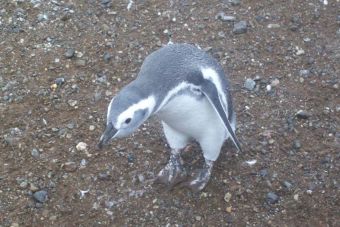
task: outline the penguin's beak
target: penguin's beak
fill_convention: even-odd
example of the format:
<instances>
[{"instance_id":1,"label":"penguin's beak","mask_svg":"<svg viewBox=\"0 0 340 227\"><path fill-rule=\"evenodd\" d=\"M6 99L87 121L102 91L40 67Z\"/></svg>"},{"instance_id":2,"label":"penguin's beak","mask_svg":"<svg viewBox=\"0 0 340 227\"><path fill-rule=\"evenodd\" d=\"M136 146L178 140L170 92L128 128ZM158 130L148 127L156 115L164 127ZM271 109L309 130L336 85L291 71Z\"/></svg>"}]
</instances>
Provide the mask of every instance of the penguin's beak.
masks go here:
<instances>
[{"instance_id":1,"label":"penguin's beak","mask_svg":"<svg viewBox=\"0 0 340 227\"><path fill-rule=\"evenodd\" d=\"M104 145L107 145L110 140L115 137L115 136L118 132L118 131L112 124L108 124L106 127L106 128L100 139L99 143L97 144L97 148L102 149Z\"/></svg>"}]
</instances>

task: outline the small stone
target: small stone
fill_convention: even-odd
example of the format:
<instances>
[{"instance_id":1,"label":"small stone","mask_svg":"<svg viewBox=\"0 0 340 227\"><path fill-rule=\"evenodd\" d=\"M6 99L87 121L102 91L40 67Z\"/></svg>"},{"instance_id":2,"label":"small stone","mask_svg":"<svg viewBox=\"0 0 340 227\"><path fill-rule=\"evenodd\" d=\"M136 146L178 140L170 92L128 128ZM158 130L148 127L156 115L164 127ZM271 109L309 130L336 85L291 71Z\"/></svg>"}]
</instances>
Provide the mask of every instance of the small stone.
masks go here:
<instances>
[{"instance_id":1,"label":"small stone","mask_svg":"<svg viewBox=\"0 0 340 227\"><path fill-rule=\"evenodd\" d=\"M230 0L228 1L232 4L230 5L236 6L240 5L240 0Z\"/></svg>"},{"instance_id":2,"label":"small stone","mask_svg":"<svg viewBox=\"0 0 340 227\"><path fill-rule=\"evenodd\" d=\"M38 14L37 19L39 22L45 21L48 20L48 16L45 14Z\"/></svg>"},{"instance_id":3,"label":"small stone","mask_svg":"<svg viewBox=\"0 0 340 227\"><path fill-rule=\"evenodd\" d=\"M267 193L266 198L267 203L270 204L274 204L278 202L279 201L279 197L276 193L272 192L268 192L270 193Z\"/></svg>"},{"instance_id":4,"label":"small stone","mask_svg":"<svg viewBox=\"0 0 340 227\"><path fill-rule=\"evenodd\" d=\"M39 158L40 154L38 150L35 148L33 148L31 152L32 157L37 158Z\"/></svg>"},{"instance_id":5,"label":"small stone","mask_svg":"<svg viewBox=\"0 0 340 227\"><path fill-rule=\"evenodd\" d=\"M264 177L268 176L268 170L266 169L262 169L259 171L259 175L262 177Z\"/></svg>"},{"instance_id":6,"label":"small stone","mask_svg":"<svg viewBox=\"0 0 340 227\"><path fill-rule=\"evenodd\" d=\"M195 216L196 221L201 221L202 217L200 216Z\"/></svg>"},{"instance_id":7,"label":"small stone","mask_svg":"<svg viewBox=\"0 0 340 227\"><path fill-rule=\"evenodd\" d=\"M31 192L35 192L39 190L39 189L35 184L31 183L30 184L30 190Z\"/></svg>"},{"instance_id":8,"label":"small stone","mask_svg":"<svg viewBox=\"0 0 340 227\"><path fill-rule=\"evenodd\" d=\"M28 182L26 180L22 182L21 182L19 186L20 186L20 188L24 189L28 186Z\"/></svg>"},{"instance_id":9,"label":"small stone","mask_svg":"<svg viewBox=\"0 0 340 227\"><path fill-rule=\"evenodd\" d=\"M290 182L286 181L285 182L284 180L283 185L286 189L291 190L293 186Z\"/></svg>"},{"instance_id":10,"label":"small stone","mask_svg":"<svg viewBox=\"0 0 340 227\"><path fill-rule=\"evenodd\" d=\"M280 28L280 25L278 24L269 24L268 23L267 28L271 29L274 28L275 29L276 28Z\"/></svg>"},{"instance_id":11,"label":"small stone","mask_svg":"<svg viewBox=\"0 0 340 227\"><path fill-rule=\"evenodd\" d=\"M48 194L47 191L41 190L39 191L38 191L33 194L33 198L38 202L42 203L46 202L48 198Z\"/></svg>"},{"instance_id":12,"label":"small stone","mask_svg":"<svg viewBox=\"0 0 340 227\"><path fill-rule=\"evenodd\" d=\"M293 148L297 150L298 150L302 147L301 146L300 140L296 140L298 139L294 140L293 144Z\"/></svg>"},{"instance_id":13,"label":"small stone","mask_svg":"<svg viewBox=\"0 0 340 227\"><path fill-rule=\"evenodd\" d=\"M98 174L98 179L100 180L107 181L105 180L110 180L111 177L110 176L108 172L102 172Z\"/></svg>"},{"instance_id":14,"label":"small stone","mask_svg":"<svg viewBox=\"0 0 340 227\"><path fill-rule=\"evenodd\" d=\"M299 56L305 54L305 51L302 49L298 48L296 54L297 55Z\"/></svg>"},{"instance_id":15,"label":"small stone","mask_svg":"<svg viewBox=\"0 0 340 227\"><path fill-rule=\"evenodd\" d=\"M83 59L77 59L79 60L75 60L77 61L75 62L77 66L84 67L82 66L86 66L86 61Z\"/></svg>"},{"instance_id":16,"label":"small stone","mask_svg":"<svg viewBox=\"0 0 340 227\"><path fill-rule=\"evenodd\" d=\"M58 84L56 85L60 86L65 83L65 79L62 77L57 78L55 80L55 84Z\"/></svg>"},{"instance_id":17,"label":"small stone","mask_svg":"<svg viewBox=\"0 0 340 227\"><path fill-rule=\"evenodd\" d=\"M299 195L297 194L296 193L293 197L295 201L298 201L299 199Z\"/></svg>"},{"instance_id":18,"label":"small stone","mask_svg":"<svg viewBox=\"0 0 340 227\"><path fill-rule=\"evenodd\" d=\"M64 56L68 59L70 59L74 57L75 55L75 50L71 48L69 50L68 48L64 54Z\"/></svg>"},{"instance_id":19,"label":"small stone","mask_svg":"<svg viewBox=\"0 0 340 227\"><path fill-rule=\"evenodd\" d=\"M275 79L271 81L271 86L274 87L278 86L280 82L279 79Z\"/></svg>"},{"instance_id":20,"label":"small stone","mask_svg":"<svg viewBox=\"0 0 340 227\"><path fill-rule=\"evenodd\" d=\"M256 86L256 82L253 80L249 78L247 79L246 80L244 84L244 86L247 90L251 91L254 90L255 86Z\"/></svg>"},{"instance_id":21,"label":"small stone","mask_svg":"<svg viewBox=\"0 0 340 227\"><path fill-rule=\"evenodd\" d=\"M9 226L12 227L19 227L19 224L17 223L13 223Z\"/></svg>"},{"instance_id":22,"label":"small stone","mask_svg":"<svg viewBox=\"0 0 340 227\"><path fill-rule=\"evenodd\" d=\"M234 24L233 33L236 34L242 34L247 32L247 22L245 21L241 21L239 22Z\"/></svg>"},{"instance_id":23,"label":"small stone","mask_svg":"<svg viewBox=\"0 0 340 227\"><path fill-rule=\"evenodd\" d=\"M134 162L134 158L133 154L129 154L127 158L129 163L133 163Z\"/></svg>"},{"instance_id":24,"label":"small stone","mask_svg":"<svg viewBox=\"0 0 340 227\"><path fill-rule=\"evenodd\" d=\"M299 71L299 75L302 77L308 77L310 74L310 70L306 69L301 70Z\"/></svg>"},{"instance_id":25,"label":"small stone","mask_svg":"<svg viewBox=\"0 0 340 227\"><path fill-rule=\"evenodd\" d=\"M307 119L311 117L311 114L308 112L303 110L299 110L296 114L296 117L300 119Z\"/></svg>"},{"instance_id":26,"label":"small stone","mask_svg":"<svg viewBox=\"0 0 340 227\"><path fill-rule=\"evenodd\" d=\"M145 181L145 177L141 174L139 174L138 177L139 182L142 183Z\"/></svg>"},{"instance_id":27,"label":"small stone","mask_svg":"<svg viewBox=\"0 0 340 227\"><path fill-rule=\"evenodd\" d=\"M67 162L63 164L63 169L68 172L72 172L76 171L77 167L77 164L74 162Z\"/></svg>"},{"instance_id":28,"label":"small stone","mask_svg":"<svg viewBox=\"0 0 340 227\"><path fill-rule=\"evenodd\" d=\"M112 55L110 53L106 52L105 52L103 56L104 61L107 63L112 59Z\"/></svg>"},{"instance_id":29,"label":"small stone","mask_svg":"<svg viewBox=\"0 0 340 227\"><path fill-rule=\"evenodd\" d=\"M102 93L100 92L96 92L94 95L94 99L93 97L94 102L98 102L102 97Z\"/></svg>"},{"instance_id":30,"label":"small stone","mask_svg":"<svg viewBox=\"0 0 340 227\"><path fill-rule=\"evenodd\" d=\"M225 12L222 12L218 13L215 17L215 19L219 19L224 22L232 22L236 20L237 19L233 16L229 16L224 13Z\"/></svg>"},{"instance_id":31,"label":"small stone","mask_svg":"<svg viewBox=\"0 0 340 227\"><path fill-rule=\"evenodd\" d=\"M94 131L95 130L95 126L94 125L90 125L89 128L90 131Z\"/></svg>"},{"instance_id":32,"label":"small stone","mask_svg":"<svg viewBox=\"0 0 340 227\"><path fill-rule=\"evenodd\" d=\"M79 151L86 151L87 149L87 144L83 142L79 142L76 146L76 149Z\"/></svg>"},{"instance_id":33,"label":"small stone","mask_svg":"<svg viewBox=\"0 0 340 227\"><path fill-rule=\"evenodd\" d=\"M227 192L224 197L225 202L227 202L227 204L230 200L232 195L228 192Z\"/></svg>"},{"instance_id":34,"label":"small stone","mask_svg":"<svg viewBox=\"0 0 340 227\"><path fill-rule=\"evenodd\" d=\"M267 92L270 92L272 90L272 86L268 84L266 87Z\"/></svg>"},{"instance_id":35,"label":"small stone","mask_svg":"<svg viewBox=\"0 0 340 227\"><path fill-rule=\"evenodd\" d=\"M230 206L226 208L226 212L231 213L232 211L232 207Z\"/></svg>"},{"instance_id":36,"label":"small stone","mask_svg":"<svg viewBox=\"0 0 340 227\"><path fill-rule=\"evenodd\" d=\"M71 107L75 107L77 105L78 101L76 100L74 100L70 99L69 101L68 99L68 103Z\"/></svg>"}]
</instances>

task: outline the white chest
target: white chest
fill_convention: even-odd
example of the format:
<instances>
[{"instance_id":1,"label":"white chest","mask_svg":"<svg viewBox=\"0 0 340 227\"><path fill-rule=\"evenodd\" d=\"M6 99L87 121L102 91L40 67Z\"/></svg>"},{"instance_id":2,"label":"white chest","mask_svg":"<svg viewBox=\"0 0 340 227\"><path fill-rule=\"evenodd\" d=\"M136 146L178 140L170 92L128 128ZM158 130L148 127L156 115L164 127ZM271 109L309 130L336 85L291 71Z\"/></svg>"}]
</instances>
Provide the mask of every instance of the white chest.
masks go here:
<instances>
[{"instance_id":1,"label":"white chest","mask_svg":"<svg viewBox=\"0 0 340 227\"><path fill-rule=\"evenodd\" d=\"M158 117L172 128L193 138L199 140L208 133L212 132L216 133L216 132L224 134L226 133L223 123L207 99L203 96L199 99L193 96L189 95L182 95L174 98L167 104L157 113Z\"/></svg>"}]
</instances>

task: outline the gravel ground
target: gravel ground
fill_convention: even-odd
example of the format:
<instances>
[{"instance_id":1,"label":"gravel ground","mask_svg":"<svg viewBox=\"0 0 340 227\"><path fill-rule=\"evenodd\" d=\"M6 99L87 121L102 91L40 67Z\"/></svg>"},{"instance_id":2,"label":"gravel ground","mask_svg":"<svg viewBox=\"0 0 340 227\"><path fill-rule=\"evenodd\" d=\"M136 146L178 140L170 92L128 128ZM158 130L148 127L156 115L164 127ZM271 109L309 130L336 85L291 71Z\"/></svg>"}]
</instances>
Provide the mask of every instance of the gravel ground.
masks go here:
<instances>
[{"instance_id":1,"label":"gravel ground","mask_svg":"<svg viewBox=\"0 0 340 227\"><path fill-rule=\"evenodd\" d=\"M340 226L340 133L339 128L340 106L339 100L340 50L340 0L292 0L288 1L270 0L210 0L195 1L187 0L139 0L133 1L89 0L83 1L61 0L1 0L0 9L0 149L0 226L226 226ZM135 78L145 57L169 41L170 36L174 42L196 43L218 60L230 75L238 118L238 136L242 142L244 153L238 153L230 141L226 142L214 169L211 181L202 193L193 193L185 189L176 188L168 192L161 186L152 184L153 177L167 162L169 151L157 119L151 119L131 137L114 141L111 146L99 152L94 148L104 127L106 108L113 95L123 86ZM203 161L199 148L194 143L194 148L183 155L188 168L197 168Z\"/></svg>"}]
</instances>

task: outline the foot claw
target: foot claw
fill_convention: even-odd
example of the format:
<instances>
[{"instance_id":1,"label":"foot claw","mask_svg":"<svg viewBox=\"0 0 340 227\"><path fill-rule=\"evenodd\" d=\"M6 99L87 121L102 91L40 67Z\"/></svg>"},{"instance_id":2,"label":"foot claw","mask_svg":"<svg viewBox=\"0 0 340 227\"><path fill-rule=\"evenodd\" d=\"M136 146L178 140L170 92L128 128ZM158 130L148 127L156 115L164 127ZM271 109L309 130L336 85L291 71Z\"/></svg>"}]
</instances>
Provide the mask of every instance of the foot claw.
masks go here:
<instances>
[{"instance_id":1,"label":"foot claw","mask_svg":"<svg viewBox=\"0 0 340 227\"><path fill-rule=\"evenodd\" d=\"M161 170L155 179L154 182L155 183L165 184L168 188L170 190L177 184L182 182L187 179L187 174L181 163L182 161L179 155L171 155L169 161L165 167Z\"/></svg>"}]
</instances>

